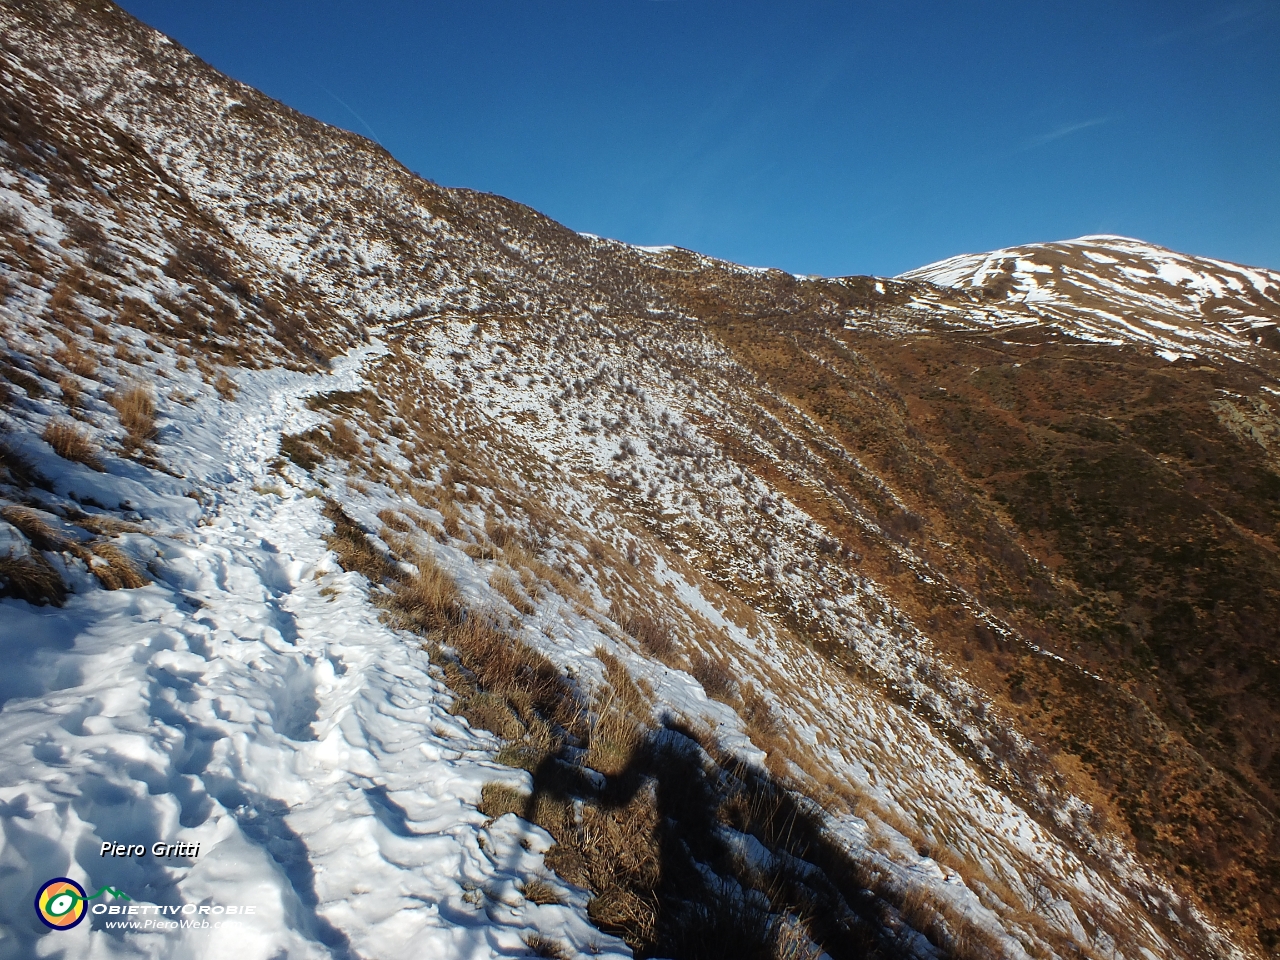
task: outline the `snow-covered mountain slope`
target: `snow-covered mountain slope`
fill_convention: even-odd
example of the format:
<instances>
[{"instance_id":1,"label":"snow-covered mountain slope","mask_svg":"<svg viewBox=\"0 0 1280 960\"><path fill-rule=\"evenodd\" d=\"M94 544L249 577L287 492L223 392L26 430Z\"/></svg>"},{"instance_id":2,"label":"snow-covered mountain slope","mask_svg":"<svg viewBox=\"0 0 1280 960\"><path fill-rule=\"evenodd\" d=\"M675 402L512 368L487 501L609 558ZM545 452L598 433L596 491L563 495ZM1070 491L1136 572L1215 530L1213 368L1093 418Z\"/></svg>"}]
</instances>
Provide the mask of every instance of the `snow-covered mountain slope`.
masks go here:
<instances>
[{"instance_id":1,"label":"snow-covered mountain slope","mask_svg":"<svg viewBox=\"0 0 1280 960\"><path fill-rule=\"evenodd\" d=\"M979 261L908 278L815 280L577 235L513 202L418 180L371 143L300 116L216 72L106 3L3 4L3 364L5 648L15 666L0 715L5 957L57 951L72 941L98 956L496 956L596 950L663 956L1242 956L1275 944L1276 680L1276 345L1267 338L1275 275L1100 239L1023 249L997 281ZM235 902L242 884L269 906L236 941L189 930L121 932L92 922L43 936L29 902L45 875L119 888L160 907ZM201 841L193 863L104 868L100 842Z\"/></svg>"},{"instance_id":2,"label":"snow-covered mountain slope","mask_svg":"<svg viewBox=\"0 0 1280 960\"><path fill-rule=\"evenodd\" d=\"M946 288L994 294L999 308L985 319L997 325L1050 324L1073 336L1114 344L1137 343L1151 346L1168 360L1211 354L1215 356L1246 356L1263 341L1274 350L1280 343L1280 272L1186 255L1139 241L1117 236L1090 236L1068 241L1023 246L982 254L961 255L905 273L900 279L923 280ZM975 312L952 307L974 318Z\"/></svg>"},{"instance_id":3,"label":"snow-covered mountain slope","mask_svg":"<svg viewBox=\"0 0 1280 960\"><path fill-rule=\"evenodd\" d=\"M540 863L551 838L511 815L490 823L476 809L483 785L527 776L494 763L495 739L450 715L448 691L431 674L427 654L378 622L365 581L338 568L323 539L322 501L286 484L272 489L263 454L275 450L281 429L308 416L300 401L307 393L359 384L357 353L324 378L275 370L241 377L235 403L206 395L166 422L167 448L193 467L184 479L136 484L132 515L143 519L120 539L121 549L156 580L126 593L93 589L88 570L67 569L75 595L52 616L27 604L5 604L6 700L0 755L6 816L3 955L146 956L326 957L465 956L523 951L525 936L543 929L594 955L623 956L621 945L585 923L583 894L566 889ZM28 900L45 875L78 875L88 889L119 886L138 904L256 905L256 914L209 928L114 932L102 921L39 940ZM53 524L70 485L101 496L112 484L60 466L49 454L27 448L33 467L55 480L27 515ZM103 841L152 847L154 842L199 844L196 857L100 857ZM565 905L534 906L516 887L534 876L561 890ZM180 495L193 485L205 493L201 503Z\"/></svg>"}]
</instances>

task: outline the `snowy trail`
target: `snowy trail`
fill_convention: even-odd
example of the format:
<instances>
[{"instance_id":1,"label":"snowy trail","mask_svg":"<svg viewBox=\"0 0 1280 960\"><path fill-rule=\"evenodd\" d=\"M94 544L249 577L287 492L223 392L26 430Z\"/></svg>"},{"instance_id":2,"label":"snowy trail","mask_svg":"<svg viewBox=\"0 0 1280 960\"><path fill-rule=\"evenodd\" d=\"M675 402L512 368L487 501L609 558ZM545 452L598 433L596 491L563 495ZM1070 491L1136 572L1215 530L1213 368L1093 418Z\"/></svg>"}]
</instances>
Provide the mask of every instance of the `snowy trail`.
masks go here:
<instances>
[{"instance_id":1,"label":"snowy trail","mask_svg":"<svg viewBox=\"0 0 1280 960\"><path fill-rule=\"evenodd\" d=\"M2 632L34 648L21 696L8 700L0 717L0 817L0 956L309 958L483 957L528 955L523 937L536 931L557 937L581 951L626 957L625 947L587 924L585 893L565 887L540 863L550 836L509 816L488 825L476 808L483 783L527 777L491 761L497 742L448 713L448 691L429 676L427 653L379 623L363 580L338 568L323 541L322 501L297 489L261 493L283 429L308 416L301 401L309 392L355 387L364 350L346 358L326 379L278 371L244 374L236 403L210 400L174 429L206 484L208 510L201 524L129 540L136 556L152 554L153 586L131 591L80 590L56 613L4 600ZM31 908L30 891L53 876L71 877L91 892L109 884L128 893L134 904L197 910L179 918L211 921L208 929L107 929L120 916L97 915L69 931L44 931ZM195 859L99 856L102 842L151 845L156 841L200 843ZM540 874L559 889L566 904L536 906L519 896L516 879ZM229 919L213 911L228 904L256 908ZM149 906L129 921L155 921L158 908Z\"/></svg>"}]
</instances>

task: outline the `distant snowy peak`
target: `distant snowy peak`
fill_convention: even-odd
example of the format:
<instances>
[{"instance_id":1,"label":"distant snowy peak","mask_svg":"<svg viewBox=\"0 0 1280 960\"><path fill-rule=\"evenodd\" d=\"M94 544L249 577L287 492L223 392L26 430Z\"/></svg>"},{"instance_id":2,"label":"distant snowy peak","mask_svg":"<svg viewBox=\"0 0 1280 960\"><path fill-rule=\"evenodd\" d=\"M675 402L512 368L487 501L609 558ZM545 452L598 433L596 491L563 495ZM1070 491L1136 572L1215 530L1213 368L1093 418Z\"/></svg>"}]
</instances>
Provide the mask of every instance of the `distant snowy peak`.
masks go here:
<instances>
[{"instance_id":1,"label":"distant snowy peak","mask_svg":"<svg viewBox=\"0 0 1280 960\"><path fill-rule=\"evenodd\" d=\"M1204 353L1233 355L1258 345L1280 350L1280 272L1184 254L1127 237L1097 235L1064 241L1007 248L988 253L959 255L906 273L897 279L921 281L951 290L982 294L983 311L965 311L966 318L1015 324L1050 321L1074 336L1115 343L1146 342L1171 359ZM920 306L936 305L926 292L917 299Z\"/></svg>"}]
</instances>

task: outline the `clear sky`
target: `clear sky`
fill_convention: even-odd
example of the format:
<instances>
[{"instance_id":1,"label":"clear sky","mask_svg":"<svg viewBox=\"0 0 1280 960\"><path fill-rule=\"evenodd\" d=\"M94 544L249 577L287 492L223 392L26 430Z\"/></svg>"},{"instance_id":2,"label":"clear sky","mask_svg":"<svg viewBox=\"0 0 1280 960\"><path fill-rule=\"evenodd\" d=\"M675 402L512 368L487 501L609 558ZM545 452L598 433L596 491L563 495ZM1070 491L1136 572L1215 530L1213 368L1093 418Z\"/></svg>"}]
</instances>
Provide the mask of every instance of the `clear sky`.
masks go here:
<instances>
[{"instance_id":1,"label":"clear sky","mask_svg":"<svg viewBox=\"0 0 1280 960\"><path fill-rule=\"evenodd\" d=\"M123 0L125 9L168 34L218 68L307 114L376 139L406 166L437 182L498 193L531 205L572 228L641 244L677 244L738 262L825 275L894 274L953 254L1100 232L1126 234L1189 252L1280 269L1280 0L1094 0L811 2L807 0L373 0Z\"/></svg>"}]
</instances>

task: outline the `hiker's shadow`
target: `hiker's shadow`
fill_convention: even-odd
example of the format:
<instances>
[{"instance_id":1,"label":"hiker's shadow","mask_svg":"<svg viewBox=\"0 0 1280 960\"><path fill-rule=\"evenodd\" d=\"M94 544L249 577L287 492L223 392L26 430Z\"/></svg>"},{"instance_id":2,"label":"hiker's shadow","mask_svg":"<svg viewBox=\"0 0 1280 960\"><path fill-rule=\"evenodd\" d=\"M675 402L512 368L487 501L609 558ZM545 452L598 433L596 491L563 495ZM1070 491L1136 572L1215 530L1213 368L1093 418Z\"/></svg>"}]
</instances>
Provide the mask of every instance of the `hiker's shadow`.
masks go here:
<instances>
[{"instance_id":1,"label":"hiker's shadow","mask_svg":"<svg viewBox=\"0 0 1280 960\"><path fill-rule=\"evenodd\" d=\"M533 771L534 790L525 803L524 818L548 826L558 842L547 861L565 880L594 891L588 915L599 928L624 938L639 958L658 956L682 960L748 960L814 956L809 936L834 960L858 960L909 955L898 943L900 932L885 924L884 904L868 891L863 868L825 831L822 811L799 800L762 770L712 754L688 725L670 719L636 743L619 770L604 779L555 755L545 756ZM755 858L733 840L754 835ZM788 915L803 919L807 932L803 935Z\"/></svg>"}]
</instances>

